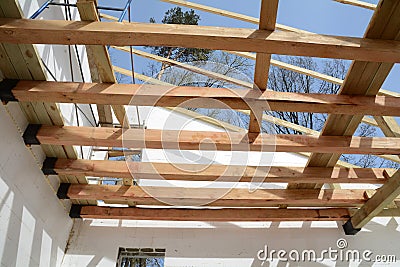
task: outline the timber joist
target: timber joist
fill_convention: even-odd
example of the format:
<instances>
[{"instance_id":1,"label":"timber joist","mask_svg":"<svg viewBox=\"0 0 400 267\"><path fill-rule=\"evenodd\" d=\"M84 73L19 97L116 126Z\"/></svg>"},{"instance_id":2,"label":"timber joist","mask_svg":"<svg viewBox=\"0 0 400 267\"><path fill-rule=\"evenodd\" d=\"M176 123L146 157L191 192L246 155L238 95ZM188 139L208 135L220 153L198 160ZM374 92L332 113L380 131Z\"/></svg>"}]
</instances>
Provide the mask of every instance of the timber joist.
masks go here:
<instances>
[{"instance_id":1,"label":"timber joist","mask_svg":"<svg viewBox=\"0 0 400 267\"><path fill-rule=\"evenodd\" d=\"M224 108L223 104L231 108L245 110L259 109L264 110L295 112L304 112L361 115L389 116L400 116L400 98L388 96L363 96L295 93L268 91L263 93L253 89L241 89L177 86L167 86L143 84L82 83L41 81L21 81L17 83L13 82L14 88L4 91L4 100L33 101L51 101L61 103L100 104L123 105L156 106L166 107L175 106L205 108ZM0 86L11 84L9 80L1 81ZM214 99L219 101L208 101Z\"/></svg>"},{"instance_id":2,"label":"timber joist","mask_svg":"<svg viewBox=\"0 0 400 267\"><path fill-rule=\"evenodd\" d=\"M288 135L254 134L243 132L224 132L160 130L154 129L131 129L64 126L45 126L29 125L27 130L34 128L32 132L23 134L26 140L34 140L33 144L91 146L137 148L166 149L201 150L242 151L277 152L308 152L331 153L368 154L400 154L400 138L337 136Z\"/></svg>"},{"instance_id":3,"label":"timber joist","mask_svg":"<svg viewBox=\"0 0 400 267\"><path fill-rule=\"evenodd\" d=\"M5 80L1 84L0 96L3 101L98 104L100 117L110 123L111 115L110 104L121 124L126 119L123 105L177 107L223 108L210 99L236 110L243 110L250 115L249 132L228 132L184 131L37 125L30 124L22 137L27 145L84 146L166 149L313 153L306 167L201 165L51 158L47 158L42 169L45 175L110 177L134 180L164 180L226 182L250 182L254 179L267 183L289 183L288 189L259 189L253 192L246 189L203 188L145 187L122 185L79 184L69 181L60 185L57 196L81 204L72 206L70 214L73 218L102 218L162 220L259 221L299 220L303 221L326 220L346 221L344 227L346 234L356 234L373 216L400 215L396 202L400 191L400 171L392 169L334 167L341 154L400 155L400 140L397 123L393 118L379 116L400 116L400 99L393 93L376 96L395 62L400 62L400 1L382 1L376 6L368 6L356 1L338 1L376 10L363 38L322 35L276 24L278 0L262 0L260 20L184 1L163 0L259 24L257 29L246 29L189 25L99 22L94 2L78 1L78 7L82 18L89 21L61 21L0 18L0 39L6 44L82 44L87 46L90 66L95 83L28 81L26 77L5 76L10 79L26 79L18 81ZM157 86L115 84L115 78L105 45L166 46L235 51L256 53L254 85L197 68L178 65L183 68L245 87L241 89L170 86L157 80ZM260 123L264 110L295 112L330 113L320 135L273 135L260 133ZM267 90L269 68L271 64L342 85L338 95L286 93ZM354 60L344 81L270 59L272 54L347 59ZM357 137L353 135L364 115L372 115L386 137ZM342 183L383 185L376 190L356 189L321 189L323 184L338 184ZM134 203L138 207L116 208L84 205L98 201L109 203ZM173 60L147 55L141 51L141 55L172 65L176 64ZM207 203L201 210L187 208L199 203ZM169 207L171 203L187 207L179 209ZM40 120L30 122L47 124ZM155 209L154 205L165 207Z\"/></svg>"}]
</instances>

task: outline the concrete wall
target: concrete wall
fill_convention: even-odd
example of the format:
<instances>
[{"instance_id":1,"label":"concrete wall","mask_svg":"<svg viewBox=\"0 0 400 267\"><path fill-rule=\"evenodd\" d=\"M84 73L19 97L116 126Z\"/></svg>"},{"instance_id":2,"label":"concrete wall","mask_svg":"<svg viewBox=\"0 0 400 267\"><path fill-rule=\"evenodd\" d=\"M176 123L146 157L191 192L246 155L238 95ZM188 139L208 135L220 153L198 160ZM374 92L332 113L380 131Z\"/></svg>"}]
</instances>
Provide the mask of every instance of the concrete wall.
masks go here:
<instances>
[{"instance_id":1,"label":"concrete wall","mask_svg":"<svg viewBox=\"0 0 400 267\"><path fill-rule=\"evenodd\" d=\"M69 237L73 222L68 215L68 203L59 201L55 194L60 182L56 176L45 177L40 169L45 156L39 146L34 146L29 150L25 145L21 136L28 123L18 104L9 102L6 106L0 105L0 145L1 149L0 156L0 260L1 266L60 266L62 261ZM70 81L74 75L74 81L81 81L75 50L72 50L73 75L70 71L69 55L67 46L48 46L40 45L37 49L44 62L58 81ZM77 120L82 125L88 125L89 121L80 114L78 120L75 115L74 105L60 105L65 123L69 125L77 125ZM27 1L21 0L19 2L26 17L30 16L44 1ZM64 14L62 8L54 7L45 11L41 17L49 19L64 19ZM84 71L84 78L87 82L90 78L85 52L82 46L78 46L78 51ZM78 12L73 10L72 16L76 18ZM81 108L87 112L87 105ZM48 80L53 80L48 72Z\"/></svg>"},{"instance_id":2,"label":"concrete wall","mask_svg":"<svg viewBox=\"0 0 400 267\"><path fill-rule=\"evenodd\" d=\"M71 241L71 245L65 257L63 266L115 266L116 259L119 247L137 247L166 248L165 266L260 266L385 266L399 266L400 262L382 264L377 262L358 262L336 261L330 260L326 253L324 262L293 262L279 261L276 256L272 262L258 260L257 253L268 245L268 251L285 249L288 253L292 250L297 250L300 254L305 250L315 250L318 258L322 250L334 250L343 251L345 256L348 250L358 250L361 254L368 250L372 251L371 259L378 255L394 255L400 260L400 249L397 243L400 237L398 219L381 218L372 220L357 236L344 236L341 227L341 223L332 222L328 223L316 222L246 223L186 222L136 221L102 220L84 220L74 225L74 235ZM348 245L343 249L338 249L337 242L341 237L345 239Z\"/></svg>"},{"instance_id":3,"label":"concrete wall","mask_svg":"<svg viewBox=\"0 0 400 267\"><path fill-rule=\"evenodd\" d=\"M54 189L50 184L57 188L57 181L47 179L42 173L38 164L42 162L44 155L39 147L33 147L32 151L26 147L21 137L20 129L24 129L27 123L18 105L10 102L7 106L0 105L0 145L1 149L0 158L0 264L5 267L16 266L60 266L71 228L72 222L62 204L56 197ZM7 109L13 116L14 120L8 115Z\"/></svg>"}]
</instances>

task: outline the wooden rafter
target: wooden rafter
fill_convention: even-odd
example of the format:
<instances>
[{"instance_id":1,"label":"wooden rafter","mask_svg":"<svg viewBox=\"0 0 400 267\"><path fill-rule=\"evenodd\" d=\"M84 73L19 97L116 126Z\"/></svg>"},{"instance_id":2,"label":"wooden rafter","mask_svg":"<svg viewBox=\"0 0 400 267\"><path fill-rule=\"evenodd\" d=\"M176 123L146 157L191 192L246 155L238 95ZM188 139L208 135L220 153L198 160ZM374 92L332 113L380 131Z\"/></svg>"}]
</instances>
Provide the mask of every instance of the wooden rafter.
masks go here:
<instances>
[{"instance_id":1,"label":"wooden rafter","mask_svg":"<svg viewBox=\"0 0 400 267\"><path fill-rule=\"evenodd\" d=\"M97 45L87 45L86 47L88 59L90 67L92 80L94 82L113 83L117 83L108 52L105 46ZM99 21L99 17L97 11L97 0L80 0L76 2L80 15L82 21ZM104 126L108 126L112 125L112 119L110 106L106 104L97 105L100 123ZM129 128L129 124L124 107L120 105L113 105L112 107L117 120L125 127Z\"/></svg>"},{"instance_id":2,"label":"wooden rafter","mask_svg":"<svg viewBox=\"0 0 400 267\"><path fill-rule=\"evenodd\" d=\"M5 42L16 43L67 44L91 44L104 45L111 44L120 46L129 45L136 45L184 47L220 50L232 50L262 53L349 59L379 62L400 62L400 42L391 40L377 40L370 37L364 38L334 36L302 33L269 31L237 28L230 28L206 26L138 23L90 22L72 21L5 19L0 19L0 38Z\"/></svg>"},{"instance_id":3,"label":"wooden rafter","mask_svg":"<svg viewBox=\"0 0 400 267\"><path fill-rule=\"evenodd\" d=\"M252 88L252 83L244 81L231 77L218 73L203 69L194 65L181 62L159 56L136 49L132 49L132 53L136 55L157 61L165 64L171 66L175 66L182 69L188 70L195 73L201 74L214 79L227 82L236 85L249 88ZM111 46L118 50L130 53L130 49L126 47Z\"/></svg>"},{"instance_id":4,"label":"wooden rafter","mask_svg":"<svg viewBox=\"0 0 400 267\"><path fill-rule=\"evenodd\" d=\"M318 131L316 131L303 126L292 123L263 113L263 120L272 123L286 127L308 135L318 135L321 133ZM173 86L173 85L147 76L139 73L135 73L135 78L147 83L160 85ZM395 155L377 155L377 156L387 160L389 160L400 163L399 157ZM115 71L128 76L130 76L133 74L128 70L114 66ZM363 117L363 122L374 126L379 127L375 120L367 117ZM339 160L336 165L346 167L356 167L353 165ZM243 113L249 115L249 110L239 110ZM231 127L227 124L225 128L231 130ZM203 116L199 116L199 114L195 115L199 118L203 118ZM222 121L218 121L217 125L221 125ZM310 157L304 153L300 153L304 156ZM240 128L240 132L244 130L243 128ZM383 94L390 96L393 94ZM233 129L233 131L239 131L234 129ZM175 112L177 110L174 108ZM187 110L184 111L187 112Z\"/></svg>"},{"instance_id":5,"label":"wooden rafter","mask_svg":"<svg viewBox=\"0 0 400 267\"><path fill-rule=\"evenodd\" d=\"M376 95L381 87L386 78L393 66L391 63L379 63L359 61L355 61L351 66L344 83L342 85L339 94L358 95ZM400 36L400 2L396 1L381 1L379 6L376 11L364 36L366 38L372 38L390 40L394 40ZM328 118L321 134L323 136L353 135L362 119L362 116L340 115L331 115ZM311 156L307 166L333 166L340 156L340 154L324 154L318 153ZM321 187L321 185L311 184L303 184L300 186L293 184L288 188L308 188Z\"/></svg>"},{"instance_id":6,"label":"wooden rafter","mask_svg":"<svg viewBox=\"0 0 400 267\"><path fill-rule=\"evenodd\" d=\"M65 126L61 127L57 126L45 126L41 126L36 135L37 140L42 144L96 146L138 148L203 150L244 151L265 151L288 152L310 152L333 153L368 154L399 154L400 148L400 138L364 137L340 136L276 135L262 134L257 135L252 143L248 141L251 135L243 132L232 133L222 132L182 131L147 129L126 129L85 127Z\"/></svg>"},{"instance_id":7,"label":"wooden rafter","mask_svg":"<svg viewBox=\"0 0 400 267\"><path fill-rule=\"evenodd\" d=\"M187 1L179 0L160 0L166 2L173 4L190 8L219 15L235 19L254 24L259 25L259 18L249 16L234 12L229 11L208 6L200 4ZM301 33L301 32L305 33L309 33L309 32L292 27L276 23L276 29L283 31L296 32ZM114 19L112 17L104 14L105 18L112 20Z\"/></svg>"},{"instance_id":8,"label":"wooden rafter","mask_svg":"<svg viewBox=\"0 0 400 267\"><path fill-rule=\"evenodd\" d=\"M256 56L254 78L254 86L256 90L263 92L267 90L269 71L271 58L271 54L265 53L257 53ZM279 0L261 0L260 16L259 25L259 30L275 31L275 30ZM249 133L260 133L261 129L262 119L263 110L255 108L250 112L249 123Z\"/></svg>"},{"instance_id":9,"label":"wooden rafter","mask_svg":"<svg viewBox=\"0 0 400 267\"><path fill-rule=\"evenodd\" d=\"M359 210L354 213L351 218L347 223L345 228L349 234L354 234L360 230L360 228L367 224L372 218L380 214L387 205L397 198L400 194L400 169L397 172L393 174L387 182L380 188L376 192Z\"/></svg>"},{"instance_id":10,"label":"wooden rafter","mask_svg":"<svg viewBox=\"0 0 400 267\"><path fill-rule=\"evenodd\" d=\"M378 184L385 183L389 174L395 171L391 169L367 168L341 168L337 167L331 168L294 167L262 166L207 165L197 164L182 164L139 162L126 162L102 160L79 160L57 159L52 169L59 175L82 175L104 177L151 179L185 180L192 181L215 181L213 180L228 182L250 182L254 179L265 179L265 182L274 183L282 183L294 181L301 183L306 182L331 183L333 179L336 183L367 183Z\"/></svg>"},{"instance_id":11,"label":"wooden rafter","mask_svg":"<svg viewBox=\"0 0 400 267\"><path fill-rule=\"evenodd\" d=\"M334 0L334 1L345 4L356 6L372 10L375 10L377 6L377 5L363 1L353 0Z\"/></svg>"}]
</instances>

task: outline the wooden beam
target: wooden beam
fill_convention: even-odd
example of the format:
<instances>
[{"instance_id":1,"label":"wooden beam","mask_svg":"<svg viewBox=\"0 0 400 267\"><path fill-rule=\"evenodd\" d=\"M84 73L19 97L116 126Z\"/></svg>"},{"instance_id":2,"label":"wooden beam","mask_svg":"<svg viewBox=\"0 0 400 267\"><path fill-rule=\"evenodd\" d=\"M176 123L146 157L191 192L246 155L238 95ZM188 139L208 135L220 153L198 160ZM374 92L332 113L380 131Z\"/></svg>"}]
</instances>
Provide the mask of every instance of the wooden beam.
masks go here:
<instances>
[{"instance_id":1,"label":"wooden beam","mask_svg":"<svg viewBox=\"0 0 400 267\"><path fill-rule=\"evenodd\" d=\"M242 89L238 90L226 88L194 87L182 86L159 86L144 84L75 83L67 82L52 82L20 81L12 91L16 98L21 101L50 101L66 103L100 104L125 105L152 106L170 107L175 106L213 108L224 108L229 107L233 109L252 109L280 111L349 114L388 115L400 116L400 98L381 96L358 96L323 94L311 94L269 91L262 94L254 89ZM209 101L210 97L219 101ZM223 102L226 106L221 105Z\"/></svg>"},{"instance_id":2,"label":"wooden beam","mask_svg":"<svg viewBox=\"0 0 400 267\"><path fill-rule=\"evenodd\" d=\"M393 117L389 117L375 116L376 120L367 117L363 117L362 122L373 126L381 128L385 136L392 137L400 135L400 128L399 126ZM288 70L303 74L312 77L335 84L342 85L344 80L340 79L327 75L289 64L279 61L275 60L271 60L271 65L272 65ZM289 122L283 122L283 124L279 124L279 119L275 119L277 124L296 130L300 132L309 133L310 131L301 126L297 125L290 124ZM387 96L400 97L400 94L395 92L386 90L381 88L377 94L380 95ZM255 60L256 58L255 54L251 53L241 52L228 51L228 52L251 59ZM385 156L385 159L394 161L400 163L400 158L397 156L390 156L389 158ZM319 132L313 131L313 133L319 134ZM263 114L263 117L268 115ZM376 122L379 121L379 124Z\"/></svg>"},{"instance_id":3,"label":"wooden beam","mask_svg":"<svg viewBox=\"0 0 400 267\"><path fill-rule=\"evenodd\" d=\"M91 72L92 80L94 82L113 83L117 83L108 52L105 46L97 45L87 45L86 47L89 64ZM98 15L95 1L79 0L77 2L78 9L82 21L99 21L99 17ZM112 122L112 118L109 105L103 104L105 105L98 105L99 122L104 122L102 126L109 126ZM124 107L119 105L112 106L115 115L120 124L129 129L130 125Z\"/></svg>"},{"instance_id":4,"label":"wooden beam","mask_svg":"<svg viewBox=\"0 0 400 267\"><path fill-rule=\"evenodd\" d=\"M386 206L397 198L400 194L400 170L399 170L389 178L389 181L376 191L376 192L350 219L351 226L355 229L361 228L366 224L374 217L381 213Z\"/></svg>"},{"instance_id":5,"label":"wooden beam","mask_svg":"<svg viewBox=\"0 0 400 267\"><path fill-rule=\"evenodd\" d=\"M264 182L277 183L283 183L295 181L299 183L307 182L324 183L363 183L382 184L386 182L387 172L385 169L363 168L321 168L317 167L313 168L273 166L246 166L224 165L180 164L140 162L133 162L102 160L79 160L57 159L54 166L54 171L59 174L68 175L82 175L102 177L130 178L141 179L157 179L178 180L201 181L242 182L250 182L254 179L265 179Z\"/></svg>"},{"instance_id":6,"label":"wooden beam","mask_svg":"<svg viewBox=\"0 0 400 267\"><path fill-rule=\"evenodd\" d=\"M380 129L381 129L385 136L390 137L400 137L400 127L396 120L392 117L382 116L375 116L374 118L378 125Z\"/></svg>"},{"instance_id":7,"label":"wooden beam","mask_svg":"<svg viewBox=\"0 0 400 267\"><path fill-rule=\"evenodd\" d=\"M183 206L191 206L201 203L207 203L211 206L238 207L272 207L282 204L286 204L291 206L314 207L324 206L343 207L358 207L366 202L365 190L357 190L353 189L341 190L324 189L319 190L311 189L299 190L277 189L261 189L251 192L247 189L207 188L157 187L123 186L70 184L66 195L71 199L82 199L112 201L133 201L138 205L167 205L163 201Z\"/></svg>"},{"instance_id":8,"label":"wooden beam","mask_svg":"<svg viewBox=\"0 0 400 267\"><path fill-rule=\"evenodd\" d=\"M339 85L343 85L344 80L328 75L322 73L297 66L280 61L272 59L271 59L270 63L274 66L302 74L318 79L335 84ZM257 58L256 57L255 53L244 52L232 51L226 51L226 52L244 57L250 59L254 60ZM378 93L378 95L391 96L396 97L400 97L400 94L396 92L391 91L381 88Z\"/></svg>"},{"instance_id":9,"label":"wooden beam","mask_svg":"<svg viewBox=\"0 0 400 267\"><path fill-rule=\"evenodd\" d=\"M222 209L186 209L164 208L133 208L86 206L81 206L79 215L81 218L94 219L110 219L133 220L157 220L180 221L218 221L222 222L239 221L343 221L349 219L349 213L348 209L342 208L318 209L266 209L268 208L237 209L228 208Z\"/></svg>"},{"instance_id":10,"label":"wooden beam","mask_svg":"<svg viewBox=\"0 0 400 267\"><path fill-rule=\"evenodd\" d=\"M256 56L255 67L254 80L254 84L255 90L259 90L263 92L267 90L269 71L271 58L271 54L265 53L257 53ZM277 17L278 6L279 0L261 0L260 16L259 25L259 30L274 31ZM260 133L262 125L262 115L264 111L255 107L250 111L249 126L249 133Z\"/></svg>"},{"instance_id":11,"label":"wooden beam","mask_svg":"<svg viewBox=\"0 0 400 267\"><path fill-rule=\"evenodd\" d=\"M0 39L5 42L14 43L68 44L79 44L106 45L111 44L120 46L129 45L138 45L200 48L218 50L232 50L273 54L280 54L302 56L310 56L328 58L338 58L380 62L400 62L400 42L391 40L379 40L368 38L347 37L300 33L271 31L235 28L214 27L208 26L140 23L92 22L49 20L0 19Z\"/></svg>"},{"instance_id":12,"label":"wooden beam","mask_svg":"<svg viewBox=\"0 0 400 267\"><path fill-rule=\"evenodd\" d=\"M320 131L316 131L303 126L286 121L272 116L264 113L262 119L265 121L286 127L297 131L303 133L310 135L319 135ZM218 121L210 117L204 116L198 113L193 112L186 109L176 107L174 108L170 108L177 112L184 111L187 116L189 112L190 113L195 113L195 117L201 120L205 119L205 121L210 122L218 126L224 125L223 127L231 131L245 131L245 129L220 121ZM137 73L135 73L135 78L151 84L166 85L172 86L172 85L150 77ZM377 155L378 157L400 163L400 159L399 156L393 155ZM362 122L378 127L379 127L375 120L364 116ZM344 167L357 167L357 166L340 160L334 165ZM115 70L125 75L131 76L133 74L131 72L125 69L114 66ZM247 110L238 110L242 113L249 115L251 111ZM303 156L309 157L309 154L300 152L299 154ZM391 96L391 94L387 94L385 95ZM193 115L188 115L193 117Z\"/></svg>"},{"instance_id":13,"label":"wooden beam","mask_svg":"<svg viewBox=\"0 0 400 267\"><path fill-rule=\"evenodd\" d=\"M153 129L123 129L65 126L41 126L36 137L41 144L68 145L97 146L134 148L172 149L203 150L248 151L304 152L337 153L360 154L399 154L400 150L400 138L363 137L341 136L324 136L288 135L274 135L262 134L257 136L252 143L249 143L249 134L241 132L233 133L222 132L190 131L159 130Z\"/></svg>"},{"instance_id":14,"label":"wooden beam","mask_svg":"<svg viewBox=\"0 0 400 267\"><path fill-rule=\"evenodd\" d=\"M259 20L258 18L245 15L212 7L191 2L187 1L179 0L162 0L160 1L167 2L173 4L207 12L223 16L235 19L254 24L258 25L259 24ZM277 29L283 31L296 32L301 33L301 32L305 33L309 33L309 32L292 27L276 23L276 27ZM112 17L104 14L105 18L112 20L113 20Z\"/></svg>"},{"instance_id":15,"label":"wooden beam","mask_svg":"<svg viewBox=\"0 0 400 267\"><path fill-rule=\"evenodd\" d=\"M28 44L14 44L0 43L0 68L6 78L11 79L40 80L46 80L46 73L35 46ZM65 124L57 104L48 101L42 102L32 102L20 102L20 106L26 117L29 123L35 123L61 125ZM73 146L56 146L42 145L41 147L46 156L51 157L68 158L77 159L77 154ZM23 18L23 13L18 1L12 0L2 0L0 3L0 17L5 17L18 19ZM85 176L60 176L61 182L72 182L87 183ZM81 201L80 204L87 204L87 201Z\"/></svg>"},{"instance_id":16,"label":"wooden beam","mask_svg":"<svg viewBox=\"0 0 400 267\"><path fill-rule=\"evenodd\" d=\"M334 1L345 4L356 6L372 10L375 10L377 6L377 5L363 1L353 0L334 0Z\"/></svg>"},{"instance_id":17,"label":"wooden beam","mask_svg":"<svg viewBox=\"0 0 400 267\"><path fill-rule=\"evenodd\" d=\"M378 92L393 66L391 63L380 63L360 61L354 61L351 66L344 83L342 85L339 94L346 95L376 95ZM400 2L396 1L381 1L372 18L364 37L369 38L392 40L399 40L400 36ZM353 135L362 119L362 116L340 115L331 115L327 120L321 134L324 136ZM325 154L317 153L309 158L308 166L314 167L333 166L340 157L340 154ZM288 188L318 188L323 185L318 184L303 184L300 186L293 184Z\"/></svg>"}]
</instances>

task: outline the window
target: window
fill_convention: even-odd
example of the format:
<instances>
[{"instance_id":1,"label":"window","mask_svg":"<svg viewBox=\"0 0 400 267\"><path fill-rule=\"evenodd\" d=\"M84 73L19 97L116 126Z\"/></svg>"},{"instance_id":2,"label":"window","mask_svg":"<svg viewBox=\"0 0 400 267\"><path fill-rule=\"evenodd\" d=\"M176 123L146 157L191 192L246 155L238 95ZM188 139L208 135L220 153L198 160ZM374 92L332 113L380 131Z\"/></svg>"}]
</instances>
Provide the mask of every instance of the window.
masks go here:
<instances>
[{"instance_id":1,"label":"window","mask_svg":"<svg viewBox=\"0 0 400 267\"><path fill-rule=\"evenodd\" d=\"M166 250L161 248L119 248L117 264L117 267L164 267L164 259Z\"/></svg>"}]
</instances>

